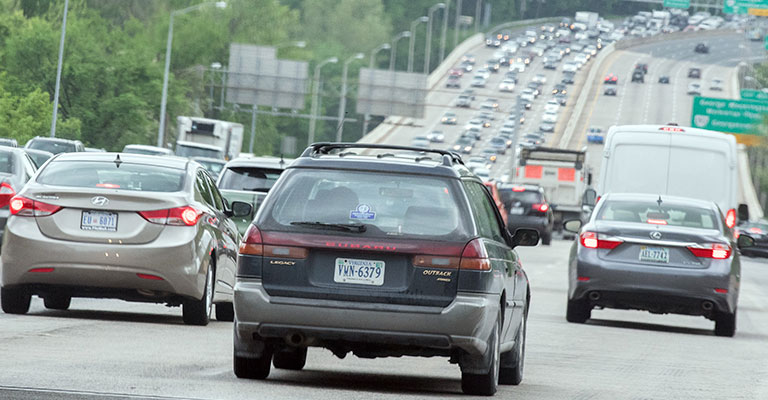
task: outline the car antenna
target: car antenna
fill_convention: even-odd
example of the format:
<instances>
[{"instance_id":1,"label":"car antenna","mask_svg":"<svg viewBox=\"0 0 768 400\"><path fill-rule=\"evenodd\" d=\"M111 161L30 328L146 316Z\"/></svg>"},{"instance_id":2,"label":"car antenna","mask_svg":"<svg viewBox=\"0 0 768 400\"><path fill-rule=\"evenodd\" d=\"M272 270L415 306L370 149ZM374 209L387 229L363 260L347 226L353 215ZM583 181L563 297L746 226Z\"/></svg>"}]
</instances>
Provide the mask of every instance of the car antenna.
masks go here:
<instances>
[{"instance_id":1,"label":"car antenna","mask_svg":"<svg viewBox=\"0 0 768 400\"><path fill-rule=\"evenodd\" d=\"M280 161L279 163L281 167L284 167L285 162L283 156L282 152L280 156Z\"/></svg>"},{"instance_id":2,"label":"car antenna","mask_svg":"<svg viewBox=\"0 0 768 400\"><path fill-rule=\"evenodd\" d=\"M117 168L119 168L123 161L120 159L120 155L118 154L117 153L115 160L113 161L115 164Z\"/></svg>"},{"instance_id":3,"label":"car antenna","mask_svg":"<svg viewBox=\"0 0 768 400\"><path fill-rule=\"evenodd\" d=\"M660 195L659 196L659 197L657 201L658 206L661 210L662 200L662 199Z\"/></svg>"}]
</instances>

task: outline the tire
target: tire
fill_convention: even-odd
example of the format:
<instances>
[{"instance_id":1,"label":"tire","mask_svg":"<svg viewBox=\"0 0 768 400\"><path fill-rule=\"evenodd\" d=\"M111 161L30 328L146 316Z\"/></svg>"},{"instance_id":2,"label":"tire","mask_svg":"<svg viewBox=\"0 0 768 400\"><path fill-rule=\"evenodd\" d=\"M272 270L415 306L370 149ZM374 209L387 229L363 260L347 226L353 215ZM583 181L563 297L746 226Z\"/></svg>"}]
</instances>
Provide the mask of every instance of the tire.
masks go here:
<instances>
[{"instance_id":1,"label":"tire","mask_svg":"<svg viewBox=\"0 0 768 400\"><path fill-rule=\"evenodd\" d=\"M66 310L70 307L71 301L71 297L63 295L50 295L44 297L44 304L46 308L56 310Z\"/></svg>"},{"instance_id":2,"label":"tire","mask_svg":"<svg viewBox=\"0 0 768 400\"><path fill-rule=\"evenodd\" d=\"M0 303L2 303L2 310L8 314L25 314L29 311L31 300L31 294L28 293L25 288L10 288L2 287L0 290Z\"/></svg>"},{"instance_id":3,"label":"tire","mask_svg":"<svg viewBox=\"0 0 768 400\"><path fill-rule=\"evenodd\" d=\"M499 384L508 385L518 385L522 382L524 369L525 347L527 327L527 311L523 316L513 350L501 355L501 364L499 374Z\"/></svg>"},{"instance_id":4,"label":"tire","mask_svg":"<svg viewBox=\"0 0 768 400\"><path fill-rule=\"evenodd\" d=\"M255 379L262 380L267 378L270 372L272 357L271 351L265 350L261 357L253 358L249 358L234 356L233 361L233 367L235 375L239 378L244 379Z\"/></svg>"},{"instance_id":5,"label":"tire","mask_svg":"<svg viewBox=\"0 0 768 400\"><path fill-rule=\"evenodd\" d=\"M550 233L544 233L546 234L542 235L542 244L545 245L549 245L551 244L552 236L552 232L548 232Z\"/></svg>"},{"instance_id":6,"label":"tire","mask_svg":"<svg viewBox=\"0 0 768 400\"><path fill-rule=\"evenodd\" d=\"M217 303L215 309L216 307L216 319L219 321L230 322L234 321L234 312L233 303Z\"/></svg>"},{"instance_id":7,"label":"tire","mask_svg":"<svg viewBox=\"0 0 768 400\"><path fill-rule=\"evenodd\" d=\"M209 266L206 276L206 282L202 298L198 300L185 300L182 307L183 319L184 323L188 325L206 326L209 322L213 307L212 301L214 288L214 266L212 262Z\"/></svg>"},{"instance_id":8,"label":"tire","mask_svg":"<svg viewBox=\"0 0 768 400\"><path fill-rule=\"evenodd\" d=\"M306 347L301 348L295 348L283 349L274 353L273 359L272 361L275 368L291 370L300 370L306 365L307 351Z\"/></svg>"},{"instance_id":9,"label":"tire","mask_svg":"<svg viewBox=\"0 0 768 400\"><path fill-rule=\"evenodd\" d=\"M718 313L715 320L715 329L714 331L716 336L727 337L732 337L735 335L736 327L736 310L733 314L727 313Z\"/></svg>"},{"instance_id":10,"label":"tire","mask_svg":"<svg viewBox=\"0 0 768 400\"><path fill-rule=\"evenodd\" d=\"M573 300L569 299L567 305L566 318L568 322L575 323L583 323L590 319L591 315L591 306L584 300Z\"/></svg>"},{"instance_id":11,"label":"tire","mask_svg":"<svg viewBox=\"0 0 768 400\"><path fill-rule=\"evenodd\" d=\"M476 374L462 373L462 390L464 394L471 395L493 396L497 390L499 380L500 360L500 341L501 321L498 317L496 322L489 341L488 353L483 358L488 357L490 365L487 373L483 374Z\"/></svg>"}]
</instances>

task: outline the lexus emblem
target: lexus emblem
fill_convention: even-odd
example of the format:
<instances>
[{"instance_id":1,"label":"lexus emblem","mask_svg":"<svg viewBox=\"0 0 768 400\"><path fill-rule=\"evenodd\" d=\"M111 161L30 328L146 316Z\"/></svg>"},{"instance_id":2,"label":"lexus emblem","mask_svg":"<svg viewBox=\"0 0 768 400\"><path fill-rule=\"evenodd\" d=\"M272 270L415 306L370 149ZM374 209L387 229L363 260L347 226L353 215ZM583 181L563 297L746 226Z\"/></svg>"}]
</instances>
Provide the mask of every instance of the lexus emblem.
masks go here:
<instances>
[{"instance_id":1,"label":"lexus emblem","mask_svg":"<svg viewBox=\"0 0 768 400\"><path fill-rule=\"evenodd\" d=\"M657 231L654 231L650 233L650 237L653 239L654 239L658 240L662 238L662 236L661 232Z\"/></svg>"},{"instance_id":2,"label":"lexus emblem","mask_svg":"<svg viewBox=\"0 0 768 400\"><path fill-rule=\"evenodd\" d=\"M103 196L95 196L91 198L91 202L93 205L100 206L104 206L108 204L109 203L109 199Z\"/></svg>"}]
</instances>

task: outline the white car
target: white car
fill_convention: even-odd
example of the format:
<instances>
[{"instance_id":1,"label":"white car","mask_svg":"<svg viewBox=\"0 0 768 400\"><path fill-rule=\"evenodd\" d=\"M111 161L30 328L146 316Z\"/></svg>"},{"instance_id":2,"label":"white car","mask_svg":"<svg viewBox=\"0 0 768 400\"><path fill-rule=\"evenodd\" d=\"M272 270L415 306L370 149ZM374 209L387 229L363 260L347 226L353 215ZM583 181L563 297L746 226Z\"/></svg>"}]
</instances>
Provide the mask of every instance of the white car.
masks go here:
<instances>
[{"instance_id":1,"label":"white car","mask_svg":"<svg viewBox=\"0 0 768 400\"><path fill-rule=\"evenodd\" d=\"M508 41L502 46L502 50L509 54L510 53L515 53L518 51L519 47L516 42Z\"/></svg>"},{"instance_id":2,"label":"white car","mask_svg":"<svg viewBox=\"0 0 768 400\"><path fill-rule=\"evenodd\" d=\"M490 180L490 170L486 168L477 168L472 172L483 181L486 182Z\"/></svg>"},{"instance_id":3,"label":"white car","mask_svg":"<svg viewBox=\"0 0 768 400\"><path fill-rule=\"evenodd\" d=\"M565 72L576 72L578 71L580 67L578 63L571 61L563 64L562 70Z\"/></svg>"},{"instance_id":4,"label":"white car","mask_svg":"<svg viewBox=\"0 0 768 400\"><path fill-rule=\"evenodd\" d=\"M710 90L718 91L722 91L724 87L723 81L720 79L713 79L711 82L710 86Z\"/></svg>"},{"instance_id":5,"label":"white car","mask_svg":"<svg viewBox=\"0 0 768 400\"><path fill-rule=\"evenodd\" d=\"M475 130L472 128L482 128L484 124L483 120L482 120L478 118L473 118L466 123L464 127L465 130Z\"/></svg>"},{"instance_id":6,"label":"white car","mask_svg":"<svg viewBox=\"0 0 768 400\"><path fill-rule=\"evenodd\" d=\"M580 67L579 68L585 64L589 60L589 56L588 55L583 53L579 53L574 57L574 61L580 65Z\"/></svg>"},{"instance_id":7,"label":"white car","mask_svg":"<svg viewBox=\"0 0 768 400\"><path fill-rule=\"evenodd\" d=\"M475 78L480 77L481 77L487 80L490 76L490 71L486 68L481 68L477 70L474 75Z\"/></svg>"},{"instance_id":8,"label":"white car","mask_svg":"<svg viewBox=\"0 0 768 400\"><path fill-rule=\"evenodd\" d=\"M481 76L474 76L470 84L470 86L484 88L486 84L487 80L487 79Z\"/></svg>"},{"instance_id":9,"label":"white car","mask_svg":"<svg viewBox=\"0 0 768 400\"><path fill-rule=\"evenodd\" d=\"M542 122L548 123L552 123L553 124L557 122L558 116L557 112L545 112L543 116L542 117Z\"/></svg>"},{"instance_id":10,"label":"white car","mask_svg":"<svg viewBox=\"0 0 768 400\"><path fill-rule=\"evenodd\" d=\"M526 64L520 61L516 61L512 63L511 62L509 67L509 71L515 71L519 73L523 73L524 72L526 68Z\"/></svg>"},{"instance_id":11,"label":"white car","mask_svg":"<svg viewBox=\"0 0 768 400\"><path fill-rule=\"evenodd\" d=\"M444 134L440 131L438 130L437 130L429 132L426 136L426 137L430 142L435 143L443 143L445 138Z\"/></svg>"},{"instance_id":12,"label":"white car","mask_svg":"<svg viewBox=\"0 0 768 400\"><path fill-rule=\"evenodd\" d=\"M559 109L560 105L558 101L554 99L550 99L546 104L544 108L545 112L545 113L550 112L556 113Z\"/></svg>"},{"instance_id":13,"label":"white car","mask_svg":"<svg viewBox=\"0 0 768 400\"><path fill-rule=\"evenodd\" d=\"M414 138L413 137L412 143L411 143L413 147L429 148L430 142L430 140L425 136L418 136Z\"/></svg>"},{"instance_id":14,"label":"white car","mask_svg":"<svg viewBox=\"0 0 768 400\"><path fill-rule=\"evenodd\" d=\"M688 85L688 87L687 94L692 95L701 95L701 86L699 83L693 82Z\"/></svg>"},{"instance_id":15,"label":"white car","mask_svg":"<svg viewBox=\"0 0 768 400\"><path fill-rule=\"evenodd\" d=\"M515 86L514 80L508 79L504 79L499 85L499 90L502 92L511 92L514 90Z\"/></svg>"},{"instance_id":16,"label":"white car","mask_svg":"<svg viewBox=\"0 0 768 400\"><path fill-rule=\"evenodd\" d=\"M521 99L529 102L533 102L534 101L536 96L535 95L533 89L528 88L524 89L520 97Z\"/></svg>"},{"instance_id":17,"label":"white car","mask_svg":"<svg viewBox=\"0 0 768 400\"><path fill-rule=\"evenodd\" d=\"M542 84L546 83L547 79L545 75L541 74L538 74L533 77L533 82L542 83Z\"/></svg>"},{"instance_id":18,"label":"white car","mask_svg":"<svg viewBox=\"0 0 768 400\"><path fill-rule=\"evenodd\" d=\"M587 45L583 51L583 52L587 53L593 56L595 56L597 53L597 47L594 45Z\"/></svg>"}]
</instances>

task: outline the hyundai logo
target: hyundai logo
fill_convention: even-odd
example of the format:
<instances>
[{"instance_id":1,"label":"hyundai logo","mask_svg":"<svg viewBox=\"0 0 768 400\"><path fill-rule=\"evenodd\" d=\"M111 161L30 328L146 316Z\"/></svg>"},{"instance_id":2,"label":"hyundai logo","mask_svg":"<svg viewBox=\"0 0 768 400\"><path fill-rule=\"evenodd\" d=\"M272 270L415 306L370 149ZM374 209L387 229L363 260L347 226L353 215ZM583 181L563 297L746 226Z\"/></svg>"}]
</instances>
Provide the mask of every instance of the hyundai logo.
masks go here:
<instances>
[{"instance_id":1,"label":"hyundai logo","mask_svg":"<svg viewBox=\"0 0 768 400\"><path fill-rule=\"evenodd\" d=\"M91 198L91 202L93 205L100 206L104 206L108 204L109 203L109 199L103 196L95 196Z\"/></svg>"},{"instance_id":2,"label":"hyundai logo","mask_svg":"<svg viewBox=\"0 0 768 400\"><path fill-rule=\"evenodd\" d=\"M661 232L657 231L654 231L650 233L650 237L653 239L654 239L658 240L662 238L662 236Z\"/></svg>"}]
</instances>

